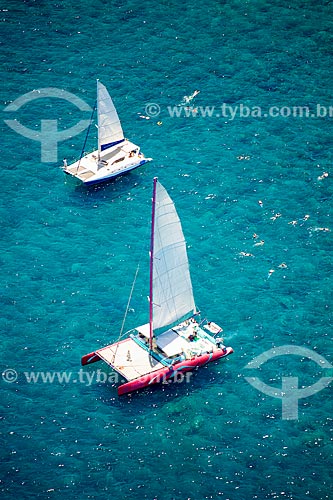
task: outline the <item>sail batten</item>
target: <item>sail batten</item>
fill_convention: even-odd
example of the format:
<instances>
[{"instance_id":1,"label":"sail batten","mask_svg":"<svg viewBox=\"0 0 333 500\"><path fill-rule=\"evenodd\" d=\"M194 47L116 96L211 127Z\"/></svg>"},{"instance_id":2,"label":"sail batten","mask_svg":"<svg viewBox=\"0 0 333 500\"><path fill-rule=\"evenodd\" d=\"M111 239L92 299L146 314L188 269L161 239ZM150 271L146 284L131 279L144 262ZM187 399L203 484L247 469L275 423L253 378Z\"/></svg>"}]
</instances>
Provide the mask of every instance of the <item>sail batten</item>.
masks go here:
<instances>
[{"instance_id":1,"label":"sail batten","mask_svg":"<svg viewBox=\"0 0 333 500\"><path fill-rule=\"evenodd\" d=\"M97 101L98 123L98 148L99 152L103 151L111 147L124 141L124 136L120 121L117 112L110 96L105 86L97 80Z\"/></svg>"},{"instance_id":2,"label":"sail batten","mask_svg":"<svg viewBox=\"0 0 333 500\"><path fill-rule=\"evenodd\" d=\"M162 185L157 181L156 186L153 258L152 266L153 296L153 331L168 326L187 316L192 316L195 310L195 306L185 241L180 221L173 202Z\"/></svg>"}]
</instances>

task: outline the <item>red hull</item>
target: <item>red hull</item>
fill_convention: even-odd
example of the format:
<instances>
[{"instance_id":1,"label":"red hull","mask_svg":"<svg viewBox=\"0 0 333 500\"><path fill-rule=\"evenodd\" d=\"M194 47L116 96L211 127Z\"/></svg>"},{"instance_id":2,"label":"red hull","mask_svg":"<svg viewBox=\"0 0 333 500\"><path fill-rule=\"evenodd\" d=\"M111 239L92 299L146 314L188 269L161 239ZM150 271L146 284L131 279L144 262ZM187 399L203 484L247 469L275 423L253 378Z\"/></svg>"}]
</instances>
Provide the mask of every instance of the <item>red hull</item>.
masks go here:
<instances>
[{"instance_id":1,"label":"red hull","mask_svg":"<svg viewBox=\"0 0 333 500\"><path fill-rule=\"evenodd\" d=\"M94 352L88 354L83 356L81 359L81 365L84 366L101 360L101 358Z\"/></svg>"},{"instance_id":2,"label":"red hull","mask_svg":"<svg viewBox=\"0 0 333 500\"><path fill-rule=\"evenodd\" d=\"M177 376L177 374L192 371L195 369L208 363L230 355L234 351L230 346L224 349L218 349L212 353L208 353L192 358L192 359L179 362L169 367L165 367L161 369L145 375L141 377L125 383L118 387L118 395L126 394L149 386L155 384L162 383L172 378ZM102 360L94 351L82 357L81 362L82 366L84 366Z\"/></svg>"},{"instance_id":3,"label":"red hull","mask_svg":"<svg viewBox=\"0 0 333 500\"><path fill-rule=\"evenodd\" d=\"M150 385L164 382L174 377L179 373L185 373L208 363L227 356L233 352L232 347L227 347L226 350L220 349L217 350L212 353L206 353L197 357L174 364L170 367L166 367L126 383L118 387L118 396L125 394L150 386Z\"/></svg>"}]
</instances>

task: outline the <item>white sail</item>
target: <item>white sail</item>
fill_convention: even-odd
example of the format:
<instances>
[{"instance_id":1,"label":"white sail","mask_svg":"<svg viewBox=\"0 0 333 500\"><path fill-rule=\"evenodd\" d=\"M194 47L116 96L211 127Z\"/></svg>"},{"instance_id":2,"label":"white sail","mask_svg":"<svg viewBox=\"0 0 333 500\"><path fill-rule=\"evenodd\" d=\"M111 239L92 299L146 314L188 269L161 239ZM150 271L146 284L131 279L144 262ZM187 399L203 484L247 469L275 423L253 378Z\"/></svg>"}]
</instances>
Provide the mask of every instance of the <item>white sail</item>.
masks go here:
<instances>
[{"instance_id":1,"label":"white sail","mask_svg":"<svg viewBox=\"0 0 333 500\"><path fill-rule=\"evenodd\" d=\"M172 324L176 322L185 316L191 316L195 310L195 306L190 275L185 241L180 221L173 202L162 185L157 180L156 187L155 210L154 237L153 260L153 330Z\"/></svg>"},{"instance_id":2,"label":"white sail","mask_svg":"<svg viewBox=\"0 0 333 500\"><path fill-rule=\"evenodd\" d=\"M97 80L97 102L98 124L98 148L100 152L103 151L124 140L124 136L118 115L111 98L105 86Z\"/></svg>"}]
</instances>

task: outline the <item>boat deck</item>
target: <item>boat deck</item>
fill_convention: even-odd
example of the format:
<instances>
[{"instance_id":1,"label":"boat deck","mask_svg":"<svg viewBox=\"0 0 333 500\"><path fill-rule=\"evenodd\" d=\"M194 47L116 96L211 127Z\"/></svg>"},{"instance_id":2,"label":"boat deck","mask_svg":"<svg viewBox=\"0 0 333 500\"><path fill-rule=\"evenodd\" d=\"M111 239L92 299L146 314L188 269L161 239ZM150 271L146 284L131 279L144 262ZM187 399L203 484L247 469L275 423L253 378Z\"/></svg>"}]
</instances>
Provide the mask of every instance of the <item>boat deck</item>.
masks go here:
<instances>
[{"instance_id":1,"label":"boat deck","mask_svg":"<svg viewBox=\"0 0 333 500\"><path fill-rule=\"evenodd\" d=\"M124 377L128 382L166 367L166 363L162 359L174 361L176 357L181 356L188 360L206 353L212 353L218 349L215 340L199 326L197 322L186 321L167 331L158 336L155 340L155 347L156 357L153 357L148 350L149 334L149 323L136 328L137 335L129 337L124 340L105 347L94 352L103 360Z\"/></svg>"},{"instance_id":2,"label":"boat deck","mask_svg":"<svg viewBox=\"0 0 333 500\"><path fill-rule=\"evenodd\" d=\"M143 162L152 160L147 158L139 151L139 147L126 139L121 145L104 151L99 161L98 158L98 152L97 150L82 157L82 159L70 165L67 165L63 167L64 172L75 177L83 182L96 179L97 180L102 180L106 178L113 177L123 172L131 170Z\"/></svg>"},{"instance_id":3,"label":"boat deck","mask_svg":"<svg viewBox=\"0 0 333 500\"><path fill-rule=\"evenodd\" d=\"M96 174L97 170L97 157L94 152L87 155L80 160L82 161L78 161L64 168L64 172L73 176L79 179L84 182L85 181Z\"/></svg>"},{"instance_id":4,"label":"boat deck","mask_svg":"<svg viewBox=\"0 0 333 500\"><path fill-rule=\"evenodd\" d=\"M178 355L185 355L186 359L190 359L205 352L211 352L216 350L216 342L209 333L204 331L196 321L186 321L160 334L156 339L156 346L168 359ZM149 337L149 323L136 328L139 333L143 337L148 341ZM220 328L216 325L219 330L223 330Z\"/></svg>"},{"instance_id":5,"label":"boat deck","mask_svg":"<svg viewBox=\"0 0 333 500\"><path fill-rule=\"evenodd\" d=\"M127 380L130 381L147 374L151 373L164 367L164 365L150 355L148 351L138 345L135 341L130 338L125 340L105 347L96 351L96 354L119 373Z\"/></svg>"}]
</instances>

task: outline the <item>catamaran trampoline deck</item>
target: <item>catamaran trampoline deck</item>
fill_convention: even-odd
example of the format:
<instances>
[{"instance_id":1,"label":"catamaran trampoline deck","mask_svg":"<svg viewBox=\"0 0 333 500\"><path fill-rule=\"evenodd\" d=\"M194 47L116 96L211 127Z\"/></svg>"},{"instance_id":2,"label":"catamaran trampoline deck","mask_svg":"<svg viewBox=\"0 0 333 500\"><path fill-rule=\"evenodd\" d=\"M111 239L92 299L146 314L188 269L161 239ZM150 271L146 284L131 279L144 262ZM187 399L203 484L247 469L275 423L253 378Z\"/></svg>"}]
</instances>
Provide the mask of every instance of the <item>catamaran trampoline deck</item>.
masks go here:
<instances>
[{"instance_id":1,"label":"catamaran trampoline deck","mask_svg":"<svg viewBox=\"0 0 333 500\"><path fill-rule=\"evenodd\" d=\"M138 345L135 341L130 338L125 340L108 346L96 351L96 354L119 373L127 380L130 381L142 376L164 368L164 365L151 356L148 351Z\"/></svg>"}]
</instances>

